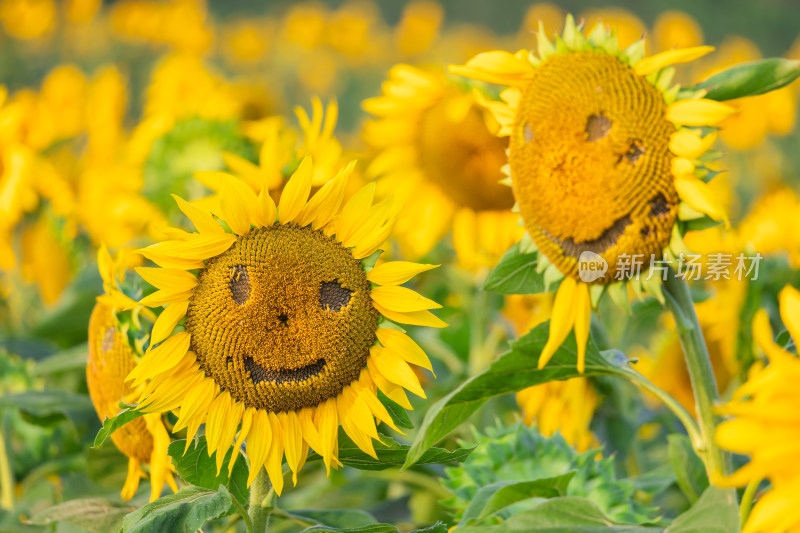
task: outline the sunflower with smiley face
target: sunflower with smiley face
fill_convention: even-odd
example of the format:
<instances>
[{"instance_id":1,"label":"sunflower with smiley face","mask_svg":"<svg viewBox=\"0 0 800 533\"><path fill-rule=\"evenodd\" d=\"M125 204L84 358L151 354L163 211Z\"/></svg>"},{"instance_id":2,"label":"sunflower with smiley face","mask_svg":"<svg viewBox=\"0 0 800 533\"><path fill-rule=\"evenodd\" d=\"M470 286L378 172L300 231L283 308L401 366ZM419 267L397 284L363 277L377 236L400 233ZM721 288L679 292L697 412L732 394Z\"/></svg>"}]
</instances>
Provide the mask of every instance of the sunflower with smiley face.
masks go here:
<instances>
[{"instance_id":1,"label":"sunflower with smiley face","mask_svg":"<svg viewBox=\"0 0 800 533\"><path fill-rule=\"evenodd\" d=\"M339 424L360 449L375 458L373 439L379 440L375 419L397 429L377 394L377 390L410 410L405 390L426 397L411 365L432 369L425 352L395 323L439 327L446 325L428 310L442 307L401 284L435 266L391 261L371 267L398 214L391 199L373 204L374 184L366 185L342 206L349 176L355 164L351 163L309 198L314 172L310 158L304 159L283 190L277 206L267 191L257 194L238 177L226 175L215 214L176 197L179 207L197 227L195 234L175 230L176 238L139 251L162 268L139 268L136 272L158 289L140 302L149 307L166 306L155 323L148 351L128 378L135 385L147 382L140 408L148 412L175 411L178 417L174 432L187 428L187 448L203 423L210 456L215 453L219 470L232 443L235 457L245 440L250 464L249 486L264 465L278 495L283 488L282 464L284 456L295 480L311 449L321 455L328 471L337 465L337 437Z\"/></svg>"},{"instance_id":2,"label":"sunflower with smiley face","mask_svg":"<svg viewBox=\"0 0 800 533\"><path fill-rule=\"evenodd\" d=\"M562 34L550 43L540 25L537 54L523 49L515 54L499 51L481 53L462 66L450 66L452 72L477 80L506 86L497 101L479 97L501 125L498 136L509 137L508 164L504 167L526 229L525 246L539 252L538 267L548 285L558 284L550 322L550 336L538 363L543 367L574 328L578 346L578 370L583 372L591 309L607 289L615 301L627 301L628 285L640 294L644 276L616 278L623 265L639 255L644 274L652 259L666 251L676 258L685 247L681 239L688 221L705 218L727 221L726 215L706 183L715 175L705 167L713 154L707 153L716 138L714 126L734 112L730 106L704 98L702 92L684 91L672 84L673 64L693 61L714 49L706 46L664 52L644 58L644 41L640 40L621 52L615 34L599 24L585 37L569 15ZM608 264L604 274L588 281L580 278L579 263L586 252ZM661 297L658 277L643 287Z\"/></svg>"}]
</instances>

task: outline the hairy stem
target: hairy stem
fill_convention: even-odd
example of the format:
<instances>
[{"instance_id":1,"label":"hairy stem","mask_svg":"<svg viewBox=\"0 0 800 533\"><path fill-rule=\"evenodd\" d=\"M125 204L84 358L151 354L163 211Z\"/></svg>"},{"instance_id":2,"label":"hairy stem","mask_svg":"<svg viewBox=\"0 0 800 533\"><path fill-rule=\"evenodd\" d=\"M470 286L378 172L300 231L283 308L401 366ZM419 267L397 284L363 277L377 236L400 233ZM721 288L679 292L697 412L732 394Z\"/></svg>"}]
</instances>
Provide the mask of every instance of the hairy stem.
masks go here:
<instances>
[{"instance_id":1,"label":"hairy stem","mask_svg":"<svg viewBox=\"0 0 800 533\"><path fill-rule=\"evenodd\" d=\"M266 533L269 528L269 521L273 508L271 485L266 470L262 467L250 488L249 518L252 523L252 529L253 533Z\"/></svg>"},{"instance_id":2,"label":"hairy stem","mask_svg":"<svg viewBox=\"0 0 800 533\"><path fill-rule=\"evenodd\" d=\"M694 394L701 438L700 447L695 443L696 451L703 460L710 478L730 473L730 457L714 443L714 434L718 420L713 411L714 404L719 398L717 386L704 336L697 317L689 289L685 280L677 276L673 270L669 269L664 284L664 294L668 308L674 316Z\"/></svg>"}]
</instances>

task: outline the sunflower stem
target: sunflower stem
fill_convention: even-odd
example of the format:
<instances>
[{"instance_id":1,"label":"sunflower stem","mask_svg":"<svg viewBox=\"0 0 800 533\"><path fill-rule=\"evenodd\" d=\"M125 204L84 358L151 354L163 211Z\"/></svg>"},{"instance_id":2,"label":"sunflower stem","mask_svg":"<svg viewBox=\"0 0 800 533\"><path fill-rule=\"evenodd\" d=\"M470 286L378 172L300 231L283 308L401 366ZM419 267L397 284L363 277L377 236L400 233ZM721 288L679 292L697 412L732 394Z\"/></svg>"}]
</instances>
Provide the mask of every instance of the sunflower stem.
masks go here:
<instances>
[{"instance_id":1,"label":"sunflower stem","mask_svg":"<svg viewBox=\"0 0 800 533\"><path fill-rule=\"evenodd\" d=\"M743 528L748 519L755 495L762 479L757 478L750 481L750 482L746 487L741 499L740 510L740 520L741 526Z\"/></svg>"},{"instance_id":2,"label":"sunflower stem","mask_svg":"<svg viewBox=\"0 0 800 533\"><path fill-rule=\"evenodd\" d=\"M696 402L696 410L701 436L701 447L695 450L703 461L710 479L730 474L731 468L730 457L715 444L714 437L717 421L713 411L714 404L719 398L717 386L706 343L695 310L688 284L670 268L663 283L667 306L675 319L677 331L679 335Z\"/></svg>"},{"instance_id":3,"label":"sunflower stem","mask_svg":"<svg viewBox=\"0 0 800 533\"><path fill-rule=\"evenodd\" d=\"M262 467L250 488L249 516L252 523L252 531L255 533L266 533L269 528L269 519L274 507L271 495L271 485L266 470Z\"/></svg>"}]
</instances>

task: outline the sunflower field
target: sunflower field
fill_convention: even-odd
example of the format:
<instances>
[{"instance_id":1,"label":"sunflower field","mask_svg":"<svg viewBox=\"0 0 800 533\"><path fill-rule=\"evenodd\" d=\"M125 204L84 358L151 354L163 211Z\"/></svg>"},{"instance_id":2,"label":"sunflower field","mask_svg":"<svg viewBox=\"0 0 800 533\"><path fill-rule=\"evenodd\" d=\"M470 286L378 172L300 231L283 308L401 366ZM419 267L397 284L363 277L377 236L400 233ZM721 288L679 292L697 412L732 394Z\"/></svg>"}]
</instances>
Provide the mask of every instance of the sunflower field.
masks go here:
<instances>
[{"instance_id":1,"label":"sunflower field","mask_svg":"<svg viewBox=\"0 0 800 533\"><path fill-rule=\"evenodd\" d=\"M0 0L0 533L326 533L614 533L800 533L800 138L796 125L800 80L800 3L783 0L709 2L609 1L352 0L251 2L243 0Z\"/></svg>"}]
</instances>

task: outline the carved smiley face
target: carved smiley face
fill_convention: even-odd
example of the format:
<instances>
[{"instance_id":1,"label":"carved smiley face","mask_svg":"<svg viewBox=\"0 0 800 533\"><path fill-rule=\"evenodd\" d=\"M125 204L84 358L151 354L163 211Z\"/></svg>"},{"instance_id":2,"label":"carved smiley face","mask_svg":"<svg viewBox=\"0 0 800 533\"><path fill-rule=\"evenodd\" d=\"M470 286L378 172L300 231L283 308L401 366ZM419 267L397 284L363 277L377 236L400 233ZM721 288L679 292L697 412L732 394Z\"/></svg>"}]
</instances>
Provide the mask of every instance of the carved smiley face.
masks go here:
<instances>
[{"instance_id":1,"label":"carved smiley face","mask_svg":"<svg viewBox=\"0 0 800 533\"><path fill-rule=\"evenodd\" d=\"M586 251L602 256L610 266L600 283L613 281L619 257L639 255L647 262L652 255L659 255L668 243L677 215L679 201L671 168L673 157L669 149L670 137L676 127L666 119L666 107L662 93L615 56L586 52L551 56L537 68L535 76L523 93L510 141L510 162L514 191L526 227L542 253L565 274L578 279L578 258Z\"/></svg>"},{"instance_id":2,"label":"carved smiley face","mask_svg":"<svg viewBox=\"0 0 800 533\"><path fill-rule=\"evenodd\" d=\"M309 228L276 225L269 228L255 229L240 238L229 250L207 262L190 302L185 324L192 338L192 347L203 370L236 399L250 406L277 412L313 406L339 394L344 387L359 377L375 339L378 313L371 304L370 285L359 260L333 239Z\"/></svg>"}]
</instances>

